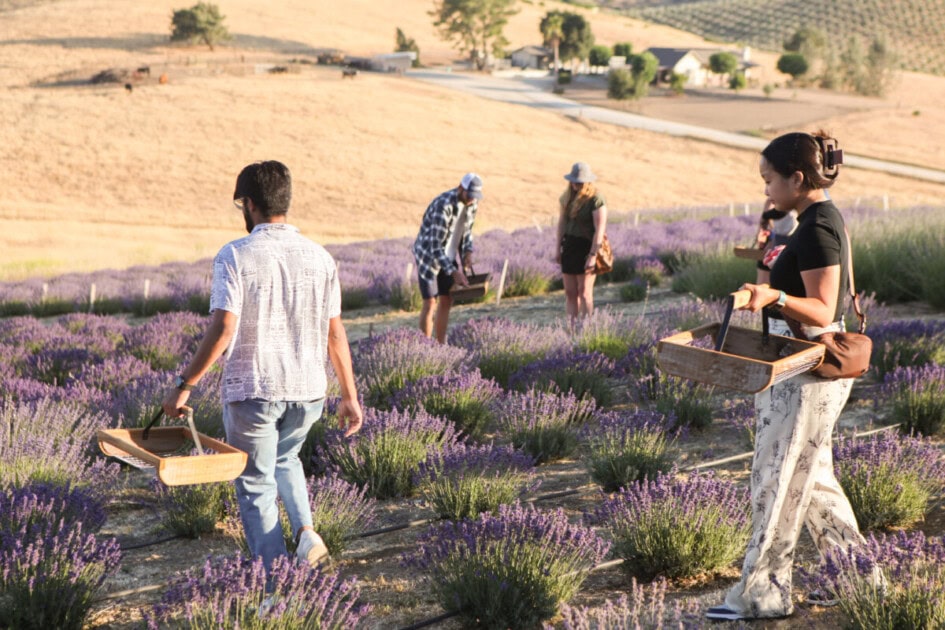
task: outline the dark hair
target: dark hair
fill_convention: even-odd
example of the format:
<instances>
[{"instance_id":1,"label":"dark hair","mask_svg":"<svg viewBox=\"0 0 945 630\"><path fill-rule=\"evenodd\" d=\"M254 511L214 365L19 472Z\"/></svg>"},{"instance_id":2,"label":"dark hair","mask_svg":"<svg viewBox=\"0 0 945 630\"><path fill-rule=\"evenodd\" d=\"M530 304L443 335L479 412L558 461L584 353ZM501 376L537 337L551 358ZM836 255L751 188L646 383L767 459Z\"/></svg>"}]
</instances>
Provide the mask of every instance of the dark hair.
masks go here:
<instances>
[{"instance_id":1,"label":"dark hair","mask_svg":"<svg viewBox=\"0 0 945 630\"><path fill-rule=\"evenodd\" d=\"M826 188L832 186L839 173L839 166L843 161L838 141L821 130L814 134L795 132L780 136L771 141L761 154L775 171L787 179L796 172L801 172L804 177L803 185L807 190Z\"/></svg>"},{"instance_id":2,"label":"dark hair","mask_svg":"<svg viewBox=\"0 0 945 630\"><path fill-rule=\"evenodd\" d=\"M291 201L291 176L288 168L279 161L265 161L253 163L247 166L238 174L233 199L250 198L258 209L267 217L287 214Z\"/></svg>"}]
</instances>

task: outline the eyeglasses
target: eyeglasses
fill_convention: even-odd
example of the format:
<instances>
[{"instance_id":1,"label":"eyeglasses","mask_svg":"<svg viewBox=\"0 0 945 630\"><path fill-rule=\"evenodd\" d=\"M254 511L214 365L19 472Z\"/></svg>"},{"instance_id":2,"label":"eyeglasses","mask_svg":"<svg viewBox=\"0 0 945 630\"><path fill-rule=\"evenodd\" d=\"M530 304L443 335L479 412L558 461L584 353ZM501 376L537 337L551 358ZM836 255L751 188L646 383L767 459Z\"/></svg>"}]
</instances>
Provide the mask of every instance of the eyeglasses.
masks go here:
<instances>
[{"instance_id":1,"label":"eyeglasses","mask_svg":"<svg viewBox=\"0 0 945 630\"><path fill-rule=\"evenodd\" d=\"M234 206L239 210L242 211L246 208L246 200L245 196L240 198L235 198L233 201Z\"/></svg>"}]
</instances>

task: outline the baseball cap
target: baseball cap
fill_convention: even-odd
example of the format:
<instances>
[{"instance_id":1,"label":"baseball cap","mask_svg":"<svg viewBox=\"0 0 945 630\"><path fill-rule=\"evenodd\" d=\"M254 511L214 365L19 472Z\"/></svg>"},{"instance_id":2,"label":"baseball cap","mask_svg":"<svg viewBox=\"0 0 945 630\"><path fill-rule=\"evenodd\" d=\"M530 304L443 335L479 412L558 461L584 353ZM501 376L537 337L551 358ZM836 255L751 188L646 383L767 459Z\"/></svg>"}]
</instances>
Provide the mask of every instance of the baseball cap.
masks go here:
<instances>
[{"instance_id":1,"label":"baseball cap","mask_svg":"<svg viewBox=\"0 0 945 630\"><path fill-rule=\"evenodd\" d=\"M468 173L461 179L461 187L473 198L479 200L483 199L482 187L483 185L482 179L476 173Z\"/></svg>"}]
</instances>

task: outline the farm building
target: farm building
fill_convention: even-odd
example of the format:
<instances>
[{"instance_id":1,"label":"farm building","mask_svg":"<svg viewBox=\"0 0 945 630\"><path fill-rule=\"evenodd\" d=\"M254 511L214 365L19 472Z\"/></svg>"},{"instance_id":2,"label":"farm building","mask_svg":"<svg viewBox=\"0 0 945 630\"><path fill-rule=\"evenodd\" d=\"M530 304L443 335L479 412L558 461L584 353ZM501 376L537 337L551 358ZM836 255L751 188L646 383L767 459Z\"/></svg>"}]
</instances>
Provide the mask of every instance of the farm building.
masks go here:
<instances>
[{"instance_id":1,"label":"farm building","mask_svg":"<svg viewBox=\"0 0 945 630\"><path fill-rule=\"evenodd\" d=\"M669 83L673 73L684 75L686 79L685 87L705 87L711 83L711 74L709 59L713 54L721 52L733 52L739 60L739 70L745 74L746 79L752 79L751 71L758 66L750 60L750 49L746 47L741 53L712 48L678 48L656 47L646 49L658 59L658 70L655 82L662 83Z\"/></svg>"},{"instance_id":2,"label":"farm building","mask_svg":"<svg viewBox=\"0 0 945 630\"><path fill-rule=\"evenodd\" d=\"M512 67L527 68L544 69L548 68L553 59L553 51L547 47L528 45L511 52L511 63Z\"/></svg>"}]
</instances>

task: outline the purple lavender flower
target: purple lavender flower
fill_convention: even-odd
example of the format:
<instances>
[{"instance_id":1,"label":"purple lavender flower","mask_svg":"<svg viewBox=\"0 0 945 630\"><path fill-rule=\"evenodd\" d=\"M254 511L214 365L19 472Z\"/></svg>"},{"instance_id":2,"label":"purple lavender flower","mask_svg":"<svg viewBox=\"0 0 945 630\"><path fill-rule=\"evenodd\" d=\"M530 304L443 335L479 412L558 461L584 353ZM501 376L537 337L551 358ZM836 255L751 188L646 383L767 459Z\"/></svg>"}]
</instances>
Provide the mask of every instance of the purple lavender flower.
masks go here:
<instances>
[{"instance_id":1,"label":"purple lavender flower","mask_svg":"<svg viewBox=\"0 0 945 630\"><path fill-rule=\"evenodd\" d=\"M835 474L850 501L860 527L864 530L910 525L923 518L929 508L930 499L945 489L945 457L937 446L928 440L904 436L888 431L863 438L839 439L834 443L833 452Z\"/></svg>"},{"instance_id":2,"label":"purple lavender flower","mask_svg":"<svg viewBox=\"0 0 945 630\"><path fill-rule=\"evenodd\" d=\"M572 454L577 447L579 427L595 416L597 407L592 399L579 399L571 394L561 395L537 391L531 391L524 393L510 393L496 409L498 424L516 448L521 448L540 463L557 460Z\"/></svg>"},{"instance_id":3,"label":"purple lavender flower","mask_svg":"<svg viewBox=\"0 0 945 630\"><path fill-rule=\"evenodd\" d=\"M871 358L871 366L881 379L898 367L917 367L930 363L945 364L945 322L930 320L893 320L879 322L869 326L869 335L873 343L873 350Z\"/></svg>"},{"instance_id":4,"label":"purple lavender flower","mask_svg":"<svg viewBox=\"0 0 945 630\"><path fill-rule=\"evenodd\" d=\"M515 322L499 318L484 318L471 320L460 326L454 327L449 336L449 343L467 349L471 354L473 363L478 366L481 373L485 378L491 378L504 387L508 385L510 376L521 367L535 360L570 347L570 342L566 331L560 327L545 328L532 324Z\"/></svg>"},{"instance_id":5,"label":"purple lavender flower","mask_svg":"<svg viewBox=\"0 0 945 630\"><path fill-rule=\"evenodd\" d=\"M0 493L0 532L31 531L40 523L45 522L82 523L84 529L89 532L96 532L104 525L106 518L104 503L101 497L81 488L45 483L32 483L20 488L13 488Z\"/></svg>"},{"instance_id":6,"label":"purple lavender flower","mask_svg":"<svg viewBox=\"0 0 945 630\"><path fill-rule=\"evenodd\" d=\"M587 446L588 454L585 461L592 478L606 492L616 491L632 482L654 477L671 469L674 457L673 446L680 432L675 426L675 418L658 413L645 411L635 413L613 412L601 414L598 425L586 425L580 433Z\"/></svg>"},{"instance_id":7,"label":"purple lavender flower","mask_svg":"<svg viewBox=\"0 0 945 630\"><path fill-rule=\"evenodd\" d=\"M578 608L564 604L561 609L564 630L592 630L596 629L625 630L644 628L651 630L664 630L701 627L703 620L701 614L701 605L696 597L677 600L670 605L666 600L668 582L664 579L660 579L646 587L638 584L635 578L631 582L630 596L623 594L615 601L608 599L603 606L593 609L582 607ZM544 630L554 630L554 626L546 625Z\"/></svg>"},{"instance_id":8,"label":"purple lavender flower","mask_svg":"<svg viewBox=\"0 0 945 630\"><path fill-rule=\"evenodd\" d=\"M580 398L591 398L601 406L607 406L612 398L612 388L607 379L617 374L615 362L599 352L583 353L571 351L564 351L529 363L512 374L509 380L510 387L519 391L534 389L552 392L570 393Z\"/></svg>"},{"instance_id":9,"label":"purple lavender flower","mask_svg":"<svg viewBox=\"0 0 945 630\"><path fill-rule=\"evenodd\" d=\"M499 505L512 503L524 492L536 489L533 471L535 463L534 458L509 446L453 444L431 453L415 475L415 483L420 486L424 496L432 505L438 515L455 520L474 517L482 512L495 510Z\"/></svg>"},{"instance_id":10,"label":"purple lavender flower","mask_svg":"<svg viewBox=\"0 0 945 630\"><path fill-rule=\"evenodd\" d=\"M368 496L365 488L359 488L334 475L309 479L308 484L314 529L320 535L333 556L340 554L346 547L348 539L367 529L376 521L376 500Z\"/></svg>"},{"instance_id":11,"label":"purple lavender flower","mask_svg":"<svg viewBox=\"0 0 945 630\"><path fill-rule=\"evenodd\" d=\"M907 433L916 432L926 435L937 435L945 429L945 366L931 364L918 367L900 367L887 374L884 380L883 392L891 404L891 415L894 421L902 423L902 430Z\"/></svg>"},{"instance_id":12,"label":"purple lavender flower","mask_svg":"<svg viewBox=\"0 0 945 630\"><path fill-rule=\"evenodd\" d=\"M384 406L394 394L408 383L426 376L466 371L468 361L467 352L463 349L438 343L426 337L419 330L403 328L360 341L354 356L354 368L363 389L367 403L372 406Z\"/></svg>"},{"instance_id":13,"label":"purple lavender flower","mask_svg":"<svg viewBox=\"0 0 945 630\"><path fill-rule=\"evenodd\" d=\"M746 438L744 442L747 449L754 449L754 442L756 418L756 411L753 399L743 398L731 398L725 401L722 411L722 417L725 421L730 422L737 431Z\"/></svg>"},{"instance_id":14,"label":"purple lavender flower","mask_svg":"<svg viewBox=\"0 0 945 630\"><path fill-rule=\"evenodd\" d=\"M464 435L480 437L492 418L492 406L502 393L501 388L493 381L482 378L477 369L469 372L425 377L408 384L390 399L390 407L412 411L421 408L431 414L443 417L453 422Z\"/></svg>"},{"instance_id":15,"label":"purple lavender flower","mask_svg":"<svg viewBox=\"0 0 945 630\"><path fill-rule=\"evenodd\" d=\"M670 578L692 576L705 571L714 571L729 565L742 555L750 534L750 502L747 489L717 478L711 474L693 474L684 480L670 474L630 484L593 511L592 521L606 525L613 531L615 555L626 560L622 567L631 576L647 579L660 575Z\"/></svg>"},{"instance_id":16,"label":"purple lavender flower","mask_svg":"<svg viewBox=\"0 0 945 630\"><path fill-rule=\"evenodd\" d=\"M397 411L380 411L369 407L365 409L364 428L352 438L344 438L342 429L327 429L325 437L325 445L317 448L318 466L337 473L348 481L366 489L369 495L379 499L411 495L414 491L413 474L415 469L433 449L439 449L459 441L452 423L422 411L411 413Z\"/></svg>"},{"instance_id":17,"label":"purple lavender flower","mask_svg":"<svg viewBox=\"0 0 945 630\"><path fill-rule=\"evenodd\" d=\"M488 627L531 627L555 615L560 602L568 600L581 586L588 570L600 562L610 546L590 529L582 525L569 523L563 509L545 512L519 505L503 505L493 514L482 514L476 519L434 525L418 539L417 551L403 558L405 565L427 571L431 587L445 609L459 611L466 618Z\"/></svg>"},{"instance_id":18,"label":"purple lavender flower","mask_svg":"<svg viewBox=\"0 0 945 630\"><path fill-rule=\"evenodd\" d=\"M181 613L191 628L258 628L261 621L268 627L293 628L320 628L339 630L356 627L372 612L369 605L359 603L360 591L354 578L342 581L338 573L331 573L284 555L275 559L268 575L261 559L252 561L238 555L231 558L208 558L203 567L184 573L167 591L159 604L144 615L149 629L163 628ZM260 620L258 612L266 599L272 604L264 620ZM272 588L267 593L267 580Z\"/></svg>"},{"instance_id":19,"label":"purple lavender flower","mask_svg":"<svg viewBox=\"0 0 945 630\"><path fill-rule=\"evenodd\" d=\"M653 322L642 317L631 318L625 314L605 307L596 310L592 316L584 320L575 336L574 345L580 351L586 353L598 352L615 361L624 358L630 349L650 344L657 334L657 327Z\"/></svg>"}]
</instances>

